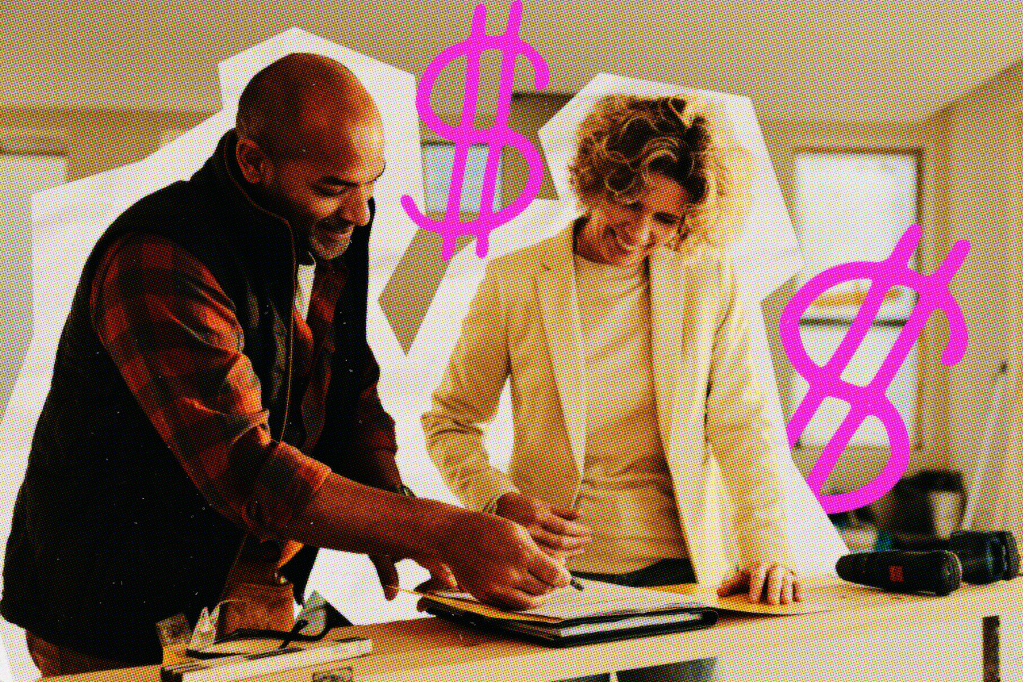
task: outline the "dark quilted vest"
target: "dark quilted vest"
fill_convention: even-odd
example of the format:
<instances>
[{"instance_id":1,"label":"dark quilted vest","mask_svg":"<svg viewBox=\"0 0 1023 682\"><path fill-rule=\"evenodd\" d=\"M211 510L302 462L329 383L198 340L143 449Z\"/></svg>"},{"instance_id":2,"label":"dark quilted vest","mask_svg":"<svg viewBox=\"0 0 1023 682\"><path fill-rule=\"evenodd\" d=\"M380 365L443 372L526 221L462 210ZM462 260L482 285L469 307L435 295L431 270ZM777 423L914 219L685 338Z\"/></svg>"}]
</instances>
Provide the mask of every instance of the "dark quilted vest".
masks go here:
<instances>
[{"instance_id":1,"label":"dark quilted vest","mask_svg":"<svg viewBox=\"0 0 1023 682\"><path fill-rule=\"evenodd\" d=\"M233 160L233 132L223 137L214 156L187 182L177 182L140 200L109 226L87 261L59 343L51 387L34 435L26 476L17 498L4 566L3 616L48 641L97 656L139 664L161 660L154 623L182 611L193 625L201 608L215 604L243 533L206 502L145 416L91 326L89 301L94 272L108 244L127 232L147 232L170 238L205 263L233 303L244 334L244 349L261 383L263 405L269 408L271 434L276 440L282 433L289 372L289 333L294 287L294 251L288 223L254 205L234 180L239 174ZM346 461L364 362L369 228L355 230L351 246L342 257L348 274L333 324L333 364L326 425L313 455L343 474L358 479L358 462ZM307 547L286 569L300 592L307 578L315 550Z\"/></svg>"}]
</instances>

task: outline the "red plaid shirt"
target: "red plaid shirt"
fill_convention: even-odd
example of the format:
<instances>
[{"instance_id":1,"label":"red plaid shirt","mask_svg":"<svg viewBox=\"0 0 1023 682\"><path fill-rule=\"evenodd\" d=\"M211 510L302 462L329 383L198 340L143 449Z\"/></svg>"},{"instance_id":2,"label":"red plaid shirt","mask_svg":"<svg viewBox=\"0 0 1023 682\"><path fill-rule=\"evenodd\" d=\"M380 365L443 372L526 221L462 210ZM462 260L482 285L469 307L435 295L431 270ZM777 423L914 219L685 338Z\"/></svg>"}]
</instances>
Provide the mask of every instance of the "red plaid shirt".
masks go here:
<instances>
[{"instance_id":1,"label":"red plaid shirt","mask_svg":"<svg viewBox=\"0 0 1023 682\"><path fill-rule=\"evenodd\" d=\"M300 379L308 376L308 385L299 402L302 426L306 436L301 449L273 439L268 426L269 410L262 406L260 382L243 350L243 331L233 312L233 304L204 265L183 248L166 239L150 235L131 235L118 239L106 252L92 284L91 307L94 328L143 410L205 498L216 510L261 539L283 539L282 530L294 514L303 510L331 472L329 467L304 453L312 452L327 416L323 409L330 378L329 362L314 362L346 277L329 265L317 265L307 321L294 312L293 372ZM359 451L396 450L393 420L383 411L376 389L379 370L369 351L357 416Z\"/></svg>"}]
</instances>

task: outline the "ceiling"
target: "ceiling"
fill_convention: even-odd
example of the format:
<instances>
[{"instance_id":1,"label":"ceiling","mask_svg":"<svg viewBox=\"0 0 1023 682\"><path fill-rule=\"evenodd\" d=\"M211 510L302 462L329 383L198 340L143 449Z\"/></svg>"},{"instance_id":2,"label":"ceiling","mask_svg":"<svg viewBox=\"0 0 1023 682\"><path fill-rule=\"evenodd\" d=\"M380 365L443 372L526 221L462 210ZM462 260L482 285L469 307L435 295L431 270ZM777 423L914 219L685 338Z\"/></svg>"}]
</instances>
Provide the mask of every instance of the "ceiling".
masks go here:
<instances>
[{"instance_id":1,"label":"ceiling","mask_svg":"<svg viewBox=\"0 0 1023 682\"><path fill-rule=\"evenodd\" d=\"M773 0L742 4L714 0L668 4L660 0L557 0L555 5L525 0L520 33L550 65L549 92L574 92L600 71L750 96L762 120L834 122L919 122L1021 58L1023 11L1020 0L945 0L809 2ZM361 4L314 0L238 0L186 2L182 0L76 0L57 16L48 0L9 0L4 6L2 56L7 67L0 72L0 107L28 109L79 108L214 111L220 108L215 63L294 25L420 76L437 53L467 37L471 24L470 4L453 0L381 0ZM464 58L446 69L433 97L457 111L464 93ZM489 34L503 33L508 20L510 0L492 0L487 7ZM518 57L515 89L533 90L532 69L524 57ZM496 91L498 67L495 51L484 70Z\"/></svg>"}]
</instances>

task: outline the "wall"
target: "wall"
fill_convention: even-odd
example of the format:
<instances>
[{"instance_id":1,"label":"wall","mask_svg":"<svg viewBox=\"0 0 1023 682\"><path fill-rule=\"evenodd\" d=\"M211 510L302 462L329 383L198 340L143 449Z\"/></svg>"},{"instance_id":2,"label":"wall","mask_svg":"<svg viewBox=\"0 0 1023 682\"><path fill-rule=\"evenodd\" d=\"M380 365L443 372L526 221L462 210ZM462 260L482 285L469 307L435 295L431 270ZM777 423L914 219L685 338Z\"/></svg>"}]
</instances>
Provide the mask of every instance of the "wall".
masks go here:
<instances>
[{"instance_id":1,"label":"wall","mask_svg":"<svg viewBox=\"0 0 1023 682\"><path fill-rule=\"evenodd\" d=\"M974 468L992 391L992 380L999 361L1009 361L1009 376L1018 381L1021 374L1023 299L1021 292L1023 270L1020 175L1021 119L1021 86L1023 63L1018 63L948 107L933 119L944 130L946 143L942 151L944 167L942 209L946 251L956 239L970 239L971 251L953 284L954 293L962 308L971 339L964 360L949 371L949 442L951 463L969 476ZM976 513L979 528L995 522L992 516L997 492L989 490L1001 472L996 466L985 480L986 492ZM994 452L998 458L1006 449L1005 423L995 431ZM1021 534L1018 483L1012 516L1017 536Z\"/></svg>"}]
</instances>

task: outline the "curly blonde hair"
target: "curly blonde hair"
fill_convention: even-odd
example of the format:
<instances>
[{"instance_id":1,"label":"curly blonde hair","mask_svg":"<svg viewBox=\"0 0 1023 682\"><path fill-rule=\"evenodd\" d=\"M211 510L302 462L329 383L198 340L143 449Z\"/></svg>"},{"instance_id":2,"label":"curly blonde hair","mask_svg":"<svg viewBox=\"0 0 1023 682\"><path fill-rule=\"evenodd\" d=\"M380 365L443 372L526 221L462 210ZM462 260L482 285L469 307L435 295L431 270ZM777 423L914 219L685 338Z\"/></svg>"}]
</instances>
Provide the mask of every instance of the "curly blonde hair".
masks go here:
<instances>
[{"instance_id":1,"label":"curly blonde hair","mask_svg":"<svg viewBox=\"0 0 1023 682\"><path fill-rule=\"evenodd\" d=\"M589 209L604 199L619 204L632 203L644 192L652 174L663 174L685 188L690 199L678 239L672 245L675 249L690 248L702 241L721 246L740 234L750 205L753 162L751 154L708 118L703 101L692 95L648 98L629 95L610 95L599 100L579 127L577 153L569 168L571 183L584 208Z\"/></svg>"}]
</instances>

